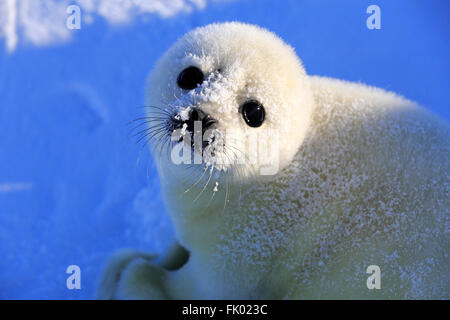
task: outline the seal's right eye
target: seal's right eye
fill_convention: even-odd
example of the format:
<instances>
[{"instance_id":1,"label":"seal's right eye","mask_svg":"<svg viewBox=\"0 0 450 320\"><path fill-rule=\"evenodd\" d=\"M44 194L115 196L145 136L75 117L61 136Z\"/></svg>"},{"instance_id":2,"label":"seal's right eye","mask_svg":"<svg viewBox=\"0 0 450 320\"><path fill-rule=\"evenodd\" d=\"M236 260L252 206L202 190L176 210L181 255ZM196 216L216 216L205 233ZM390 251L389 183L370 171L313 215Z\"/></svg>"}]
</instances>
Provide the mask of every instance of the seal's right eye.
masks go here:
<instances>
[{"instance_id":1,"label":"seal's right eye","mask_svg":"<svg viewBox=\"0 0 450 320\"><path fill-rule=\"evenodd\" d=\"M204 78L203 72L198 68L193 66L190 66L182 71L179 75L177 81L179 87L185 90L190 90L194 89L203 82Z\"/></svg>"},{"instance_id":2,"label":"seal's right eye","mask_svg":"<svg viewBox=\"0 0 450 320\"><path fill-rule=\"evenodd\" d=\"M244 119L247 124L248 125L255 128L260 127L263 123L265 119L265 110L262 104L257 101L253 100L250 100L243 105L241 111Z\"/></svg>"}]
</instances>

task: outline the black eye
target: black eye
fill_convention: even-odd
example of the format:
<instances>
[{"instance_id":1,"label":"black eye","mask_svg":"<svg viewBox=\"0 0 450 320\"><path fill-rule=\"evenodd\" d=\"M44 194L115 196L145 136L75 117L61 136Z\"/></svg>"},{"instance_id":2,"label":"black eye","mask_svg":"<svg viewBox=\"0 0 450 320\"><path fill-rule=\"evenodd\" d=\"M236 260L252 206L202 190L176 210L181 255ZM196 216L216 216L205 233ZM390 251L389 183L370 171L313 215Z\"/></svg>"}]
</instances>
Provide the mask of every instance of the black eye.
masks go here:
<instances>
[{"instance_id":1,"label":"black eye","mask_svg":"<svg viewBox=\"0 0 450 320\"><path fill-rule=\"evenodd\" d=\"M253 100L246 102L242 107L242 114L245 121L249 126L254 127L260 127L264 121L265 119L265 112L264 108L259 102Z\"/></svg>"},{"instance_id":2,"label":"black eye","mask_svg":"<svg viewBox=\"0 0 450 320\"><path fill-rule=\"evenodd\" d=\"M179 75L177 79L177 82L180 88L187 90L191 90L195 88L203 82L204 78L204 76L202 72L199 68L192 66L190 66L182 71Z\"/></svg>"}]
</instances>

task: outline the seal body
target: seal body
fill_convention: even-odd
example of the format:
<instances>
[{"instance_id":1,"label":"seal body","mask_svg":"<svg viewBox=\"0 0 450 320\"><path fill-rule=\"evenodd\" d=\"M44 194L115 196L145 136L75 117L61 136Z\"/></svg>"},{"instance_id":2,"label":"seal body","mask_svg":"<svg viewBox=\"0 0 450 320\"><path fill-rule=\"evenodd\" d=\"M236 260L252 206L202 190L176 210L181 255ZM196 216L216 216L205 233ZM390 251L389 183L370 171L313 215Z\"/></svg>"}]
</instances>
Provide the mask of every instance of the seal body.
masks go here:
<instances>
[{"instance_id":1,"label":"seal body","mask_svg":"<svg viewBox=\"0 0 450 320\"><path fill-rule=\"evenodd\" d=\"M292 49L271 33L254 26L237 23L225 23L198 28L180 39L158 62L149 80L149 104L158 107L149 109L149 131L158 138L150 142L158 169L165 203L175 228L178 243L162 260L134 251L121 252L111 259L101 283L98 298L151 299L304 299L339 298L348 299L393 298L398 299L449 298L448 235L450 151L450 130L448 124L414 103L392 93L368 86L328 78L308 76ZM180 118L190 108L201 110L214 120L214 130L232 132L234 139L227 139L199 164L175 163L170 134L172 119ZM205 75L195 88L188 90L177 87L180 72L193 65ZM265 111L264 122L258 127L251 127L242 109L250 101L258 101ZM367 267L376 265L381 272L376 289L369 289ZM188 122L180 120L185 131ZM255 161L249 160L256 153Z\"/></svg>"}]
</instances>

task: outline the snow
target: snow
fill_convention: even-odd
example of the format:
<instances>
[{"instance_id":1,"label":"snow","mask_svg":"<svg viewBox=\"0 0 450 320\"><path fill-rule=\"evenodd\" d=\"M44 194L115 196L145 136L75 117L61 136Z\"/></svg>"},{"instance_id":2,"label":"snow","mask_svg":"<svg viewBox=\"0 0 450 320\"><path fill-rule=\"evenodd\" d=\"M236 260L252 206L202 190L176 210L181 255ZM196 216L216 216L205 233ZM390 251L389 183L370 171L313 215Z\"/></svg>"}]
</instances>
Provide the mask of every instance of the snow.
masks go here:
<instances>
[{"instance_id":1,"label":"snow","mask_svg":"<svg viewBox=\"0 0 450 320\"><path fill-rule=\"evenodd\" d=\"M382 30L366 30L366 3L356 0L347 2L345 7L334 1L289 1L249 0L233 1L177 0L165 1L89 0L69 1L81 5L83 16L82 30L70 30L65 27L67 1L8 0L0 2L0 168L0 299L92 299L104 262L117 249L125 247L160 253L167 247L174 234L162 202L154 164L144 146L128 135L129 128L126 123L143 115L146 76L157 58L179 37L192 28L212 22L236 20L258 24L275 32L296 48L309 74L327 75L353 81L361 81L394 91L429 108L446 119L450 119L448 87L450 44L447 40L450 22L444 14L450 10L448 0L437 0L430 4L406 1L376 1L382 11ZM67 290L65 269L72 264L79 265L82 273L81 290Z\"/></svg>"},{"instance_id":2,"label":"snow","mask_svg":"<svg viewBox=\"0 0 450 320\"><path fill-rule=\"evenodd\" d=\"M68 28L61 28L61 24L65 22L68 16L66 9L70 5L78 5L82 11L83 22L89 25L94 21L94 14L106 19L109 23L114 25L128 23L137 16L155 14L165 18L171 17L182 12L188 13L195 9L203 9L206 5L206 0L134 0L78 0L74 1L64 0L5 0L0 6L2 13L0 26L3 30L2 34L6 41L8 51L14 51L19 41L19 37L36 45L47 45L55 42L68 40L72 34Z\"/></svg>"},{"instance_id":3,"label":"snow","mask_svg":"<svg viewBox=\"0 0 450 320\"><path fill-rule=\"evenodd\" d=\"M181 129L180 136L184 136L186 134L188 125L185 123L184 123L182 128Z\"/></svg>"},{"instance_id":4,"label":"snow","mask_svg":"<svg viewBox=\"0 0 450 320\"><path fill-rule=\"evenodd\" d=\"M182 120L183 121L187 121L189 119L189 115L191 111L192 108L190 107L186 107L188 108L184 108L177 114L176 115L177 118Z\"/></svg>"}]
</instances>

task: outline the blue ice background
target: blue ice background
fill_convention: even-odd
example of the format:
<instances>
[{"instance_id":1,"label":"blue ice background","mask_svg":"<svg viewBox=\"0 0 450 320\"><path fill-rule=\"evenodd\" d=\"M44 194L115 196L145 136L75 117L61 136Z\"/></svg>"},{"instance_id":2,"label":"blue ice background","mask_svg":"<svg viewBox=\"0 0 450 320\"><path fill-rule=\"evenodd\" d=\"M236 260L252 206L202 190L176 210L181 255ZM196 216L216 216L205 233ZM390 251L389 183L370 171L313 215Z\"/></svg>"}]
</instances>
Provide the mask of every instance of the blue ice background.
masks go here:
<instances>
[{"instance_id":1,"label":"blue ice background","mask_svg":"<svg viewBox=\"0 0 450 320\"><path fill-rule=\"evenodd\" d=\"M0 193L0 299L92 299L105 260L118 248L131 247L152 252L162 252L173 235L160 198L157 176L149 154L145 151L137 165L140 149L128 135L126 123L142 114L146 75L158 57L179 37L192 28L213 22L237 20L257 24L272 30L294 46L309 73L362 82L391 90L418 102L449 120L450 22L450 0L347 1L323 0L300 1L296 0L243 0L229 3L211 3L203 10L166 19L151 16L145 21L139 17L130 25L119 28L109 26L104 20L98 18L93 25L77 31L69 43L48 47L22 46L9 55L0 43L0 183L28 182L32 184L29 190ZM72 264L80 265L82 273L82 290L66 289L66 267ZM371 4L380 5L382 14L382 30L366 29L366 8Z\"/></svg>"}]
</instances>

